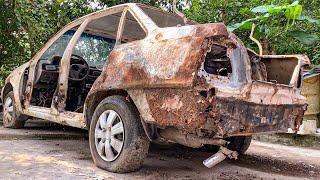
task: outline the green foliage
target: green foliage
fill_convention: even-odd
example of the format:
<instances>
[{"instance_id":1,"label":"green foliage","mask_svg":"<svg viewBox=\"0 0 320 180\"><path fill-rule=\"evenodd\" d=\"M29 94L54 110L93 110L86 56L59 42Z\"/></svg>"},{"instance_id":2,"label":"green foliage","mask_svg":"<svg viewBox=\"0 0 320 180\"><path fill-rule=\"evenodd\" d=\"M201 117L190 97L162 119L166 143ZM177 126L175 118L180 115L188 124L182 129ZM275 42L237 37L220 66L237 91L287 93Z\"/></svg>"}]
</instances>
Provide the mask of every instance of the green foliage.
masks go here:
<instances>
[{"instance_id":1,"label":"green foliage","mask_svg":"<svg viewBox=\"0 0 320 180\"><path fill-rule=\"evenodd\" d=\"M289 32L289 35L298 40L302 43L306 45L312 45L319 41L319 37L317 35L304 32L305 31L294 30L296 31L293 31Z\"/></svg>"},{"instance_id":2,"label":"green foliage","mask_svg":"<svg viewBox=\"0 0 320 180\"><path fill-rule=\"evenodd\" d=\"M296 20L306 21L309 23L313 23L317 24L317 20L315 20L309 17L304 16L304 18L300 18L300 17L302 13L302 6L297 2L299 1L296 1L289 5L280 5L282 6L269 5L259 6L252 9L251 11L255 13L263 13L262 15L258 15L254 18L248 19L240 23L233 24L228 26L229 31L233 31L237 29L248 30L250 30L253 23L254 22L260 24L260 26L265 27L269 24L266 24L271 21L279 21L278 19L274 19L276 15L277 16L281 18L285 17L287 24L286 22L286 27L283 33L287 33L288 29L288 28L292 28L294 25ZM314 34L310 34L306 32L296 30L296 31L289 32L290 35L306 45L311 45L315 43L319 40L318 36Z\"/></svg>"},{"instance_id":3,"label":"green foliage","mask_svg":"<svg viewBox=\"0 0 320 180\"><path fill-rule=\"evenodd\" d=\"M54 1L40 0L35 0L31 1L25 0L2 0L0 3L0 67L0 85L2 84L6 76L16 67L30 60L32 57L55 32L66 24L79 17L94 11L94 9L88 4L86 0L64 0L66 1L58 0Z\"/></svg>"},{"instance_id":4,"label":"green foliage","mask_svg":"<svg viewBox=\"0 0 320 180\"><path fill-rule=\"evenodd\" d=\"M272 15L276 15L279 16L284 15L284 16L287 20L286 30L287 28L288 30L290 23L292 27L293 26L295 22L301 15L302 11L302 6L298 3L300 2L296 1L289 5L282 5L278 6L274 5L268 5L260 6L256 7L251 10L252 12L257 14L259 13L263 13L262 15L258 15L254 18L248 19L244 21L241 23L237 23L229 26L233 27L228 30L233 31L239 28L246 29L251 29L252 22L257 21L263 23L274 20ZM292 21L292 23L289 22Z\"/></svg>"}]
</instances>

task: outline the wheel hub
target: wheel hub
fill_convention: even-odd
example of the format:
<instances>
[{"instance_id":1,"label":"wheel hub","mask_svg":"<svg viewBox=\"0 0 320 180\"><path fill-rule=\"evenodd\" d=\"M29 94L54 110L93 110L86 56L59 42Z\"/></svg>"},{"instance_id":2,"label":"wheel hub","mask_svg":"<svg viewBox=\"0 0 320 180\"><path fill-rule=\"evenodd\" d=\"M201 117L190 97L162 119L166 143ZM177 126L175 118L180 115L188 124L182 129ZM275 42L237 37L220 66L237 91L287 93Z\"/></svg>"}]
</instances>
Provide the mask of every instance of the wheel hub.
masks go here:
<instances>
[{"instance_id":1,"label":"wheel hub","mask_svg":"<svg viewBox=\"0 0 320 180\"><path fill-rule=\"evenodd\" d=\"M109 162L115 160L119 155L121 153L124 142L124 127L121 119L119 115L116 111L112 110L105 110L100 116L97 122L95 129L95 145L99 155L102 159Z\"/></svg>"}]
</instances>

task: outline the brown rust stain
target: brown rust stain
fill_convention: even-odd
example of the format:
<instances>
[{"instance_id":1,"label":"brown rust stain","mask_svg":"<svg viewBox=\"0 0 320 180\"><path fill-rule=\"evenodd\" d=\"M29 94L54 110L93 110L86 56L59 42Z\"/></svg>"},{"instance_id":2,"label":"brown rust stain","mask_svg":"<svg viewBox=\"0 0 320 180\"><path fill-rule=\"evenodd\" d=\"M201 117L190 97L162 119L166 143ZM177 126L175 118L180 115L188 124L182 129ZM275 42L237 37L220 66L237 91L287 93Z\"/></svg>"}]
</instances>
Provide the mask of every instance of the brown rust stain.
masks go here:
<instances>
[{"instance_id":1,"label":"brown rust stain","mask_svg":"<svg viewBox=\"0 0 320 180\"><path fill-rule=\"evenodd\" d=\"M227 30L225 25L222 23L213 23L209 24L203 24L197 25L198 28L196 30L196 35L201 36L208 37L213 36L217 36L222 35L228 37L229 34Z\"/></svg>"},{"instance_id":2,"label":"brown rust stain","mask_svg":"<svg viewBox=\"0 0 320 180\"><path fill-rule=\"evenodd\" d=\"M156 123L160 125L173 126L179 127L183 129L192 129L195 127L201 127L201 124L204 124L207 117L207 115L202 112L209 104L204 97L198 95L198 92L188 89L151 89L143 91L147 94L146 95L152 115L157 121Z\"/></svg>"}]
</instances>

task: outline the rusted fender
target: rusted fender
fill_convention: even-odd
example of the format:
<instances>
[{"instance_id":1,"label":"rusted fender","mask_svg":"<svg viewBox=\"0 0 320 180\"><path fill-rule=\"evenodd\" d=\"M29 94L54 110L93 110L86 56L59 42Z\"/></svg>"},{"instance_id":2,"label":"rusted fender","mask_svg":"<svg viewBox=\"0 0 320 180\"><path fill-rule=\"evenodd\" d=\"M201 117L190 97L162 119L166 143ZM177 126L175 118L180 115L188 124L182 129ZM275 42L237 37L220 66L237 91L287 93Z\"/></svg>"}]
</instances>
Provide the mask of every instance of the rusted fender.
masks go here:
<instances>
[{"instance_id":1,"label":"rusted fender","mask_svg":"<svg viewBox=\"0 0 320 180\"><path fill-rule=\"evenodd\" d=\"M29 67L29 62L26 63L20 66L11 72L11 73L6 79L5 84L2 90L1 94L2 98L1 96L2 101L4 101L4 97L5 93L3 92L8 84L11 84L12 86L13 91L16 104L15 102L15 104L16 108L20 111L22 111L21 99L23 98L22 88L22 79L24 72L27 67ZM20 86L15 86L18 85Z\"/></svg>"}]
</instances>

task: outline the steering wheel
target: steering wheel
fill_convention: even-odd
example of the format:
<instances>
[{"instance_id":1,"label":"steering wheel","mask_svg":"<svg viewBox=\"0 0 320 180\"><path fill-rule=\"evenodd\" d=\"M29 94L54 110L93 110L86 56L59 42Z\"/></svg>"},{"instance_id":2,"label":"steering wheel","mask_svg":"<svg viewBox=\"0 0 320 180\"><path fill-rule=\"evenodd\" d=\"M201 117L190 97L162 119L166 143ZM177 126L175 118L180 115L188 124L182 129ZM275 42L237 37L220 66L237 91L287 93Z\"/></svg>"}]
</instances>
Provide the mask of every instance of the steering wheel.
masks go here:
<instances>
[{"instance_id":1,"label":"steering wheel","mask_svg":"<svg viewBox=\"0 0 320 180\"><path fill-rule=\"evenodd\" d=\"M89 74L89 66L87 62L80 56L72 53L70 61L70 66L69 75L68 79L72 81L81 81L85 79Z\"/></svg>"}]
</instances>

